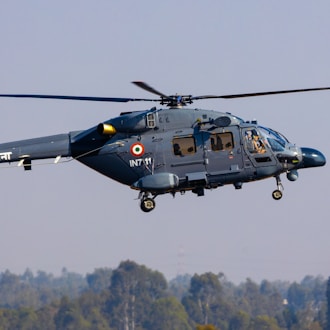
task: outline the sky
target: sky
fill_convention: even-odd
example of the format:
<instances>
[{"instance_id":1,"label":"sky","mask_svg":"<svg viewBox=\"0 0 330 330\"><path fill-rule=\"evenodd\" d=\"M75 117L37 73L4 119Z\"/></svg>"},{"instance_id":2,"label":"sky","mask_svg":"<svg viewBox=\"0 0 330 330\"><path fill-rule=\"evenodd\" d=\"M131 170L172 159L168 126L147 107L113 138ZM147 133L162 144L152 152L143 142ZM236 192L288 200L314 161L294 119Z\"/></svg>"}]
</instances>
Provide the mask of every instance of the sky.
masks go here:
<instances>
[{"instance_id":1,"label":"sky","mask_svg":"<svg viewBox=\"0 0 330 330\"><path fill-rule=\"evenodd\" d=\"M270 195L276 187L275 179L245 184L239 192L230 185L207 192L203 198L190 193L174 197L167 195L157 197L155 210L148 214L140 210L137 192L73 161L64 164L36 166L26 173L20 168L0 169L0 272L7 270L20 274L28 268L35 272L41 270L58 275L65 266L69 271L86 274L103 267L116 268L122 260L132 260L163 273L169 280L180 274L224 273L228 280L239 283L249 278L257 282L267 280L300 281L307 275L329 277L330 273L329 167L301 170L298 182L290 182L283 175L284 195L281 201L274 201ZM180 93L193 95L246 93L263 91L330 86L329 1L237 0L173 1L60 0L54 1L32 0L2 0L0 15L1 64L0 93L34 93L145 98L154 96L130 83L135 80L142 80L166 94ZM230 112L247 120L256 119L261 124L279 131L299 146L317 148L329 158L328 124L330 120L330 91L231 100L206 100L195 102L194 107ZM0 143L90 128L125 111L148 109L151 103L105 104L56 100L0 99Z\"/></svg>"}]
</instances>

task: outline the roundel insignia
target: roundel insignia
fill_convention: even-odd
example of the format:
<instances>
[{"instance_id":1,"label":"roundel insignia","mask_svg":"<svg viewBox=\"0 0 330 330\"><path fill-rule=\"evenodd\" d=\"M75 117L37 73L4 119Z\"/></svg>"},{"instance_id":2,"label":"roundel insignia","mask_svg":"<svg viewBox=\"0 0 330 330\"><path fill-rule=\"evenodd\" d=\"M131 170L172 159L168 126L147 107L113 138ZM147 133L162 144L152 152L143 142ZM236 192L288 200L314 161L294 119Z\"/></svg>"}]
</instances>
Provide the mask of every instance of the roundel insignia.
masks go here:
<instances>
[{"instance_id":1,"label":"roundel insignia","mask_svg":"<svg viewBox=\"0 0 330 330\"><path fill-rule=\"evenodd\" d=\"M131 146L130 150L131 154L136 157L142 156L144 153L144 145L141 143L135 143Z\"/></svg>"}]
</instances>

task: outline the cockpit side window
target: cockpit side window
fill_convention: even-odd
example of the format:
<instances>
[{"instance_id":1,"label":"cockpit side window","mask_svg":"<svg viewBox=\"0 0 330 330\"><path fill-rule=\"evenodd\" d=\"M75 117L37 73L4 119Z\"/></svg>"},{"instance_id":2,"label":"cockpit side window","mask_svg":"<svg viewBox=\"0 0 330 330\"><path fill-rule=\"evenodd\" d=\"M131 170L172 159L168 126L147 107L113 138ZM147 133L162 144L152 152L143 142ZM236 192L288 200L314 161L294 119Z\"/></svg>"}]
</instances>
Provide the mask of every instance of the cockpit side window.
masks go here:
<instances>
[{"instance_id":1,"label":"cockpit side window","mask_svg":"<svg viewBox=\"0 0 330 330\"><path fill-rule=\"evenodd\" d=\"M231 132L225 132L227 133L223 133L211 134L210 139L211 147L212 151L231 150L235 147L234 146L233 136Z\"/></svg>"},{"instance_id":2,"label":"cockpit side window","mask_svg":"<svg viewBox=\"0 0 330 330\"><path fill-rule=\"evenodd\" d=\"M254 153L263 154L267 152L267 149L268 143L265 137L259 132L255 129L247 129L245 132L244 141L246 149L251 153Z\"/></svg>"},{"instance_id":3,"label":"cockpit side window","mask_svg":"<svg viewBox=\"0 0 330 330\"><path fill-rule=\"evenodd\" d=\"M269 138L267 139L270 145L271 149L275 152L279 152L284 151L284 147L275 139L271 138Z\"/></svg>"},{"instance_id":4,"label":"cockpit side window","mask_svg":"<svg viewBox=\"0 0 330 330\"><path fill-rule=\"evenodd\" d=\"M284 150L285 149L285 145L288 141L284 136L279 133L268 128L263 127L259 129L261 130L260 131L264 137L267 141L271 148L274 152L280 152Z\"/></svg>"},{"instance_id":5,"label":"cockpit side window","mask_svg":"<svg viewBox=\"0 0 330 330\"><path fill-rule=\"evenodd\" d=\"M194 137L177 137L179 138L175 138L172 140L173 150L174 155L178 156L182 156L189 155L196 153L196 145Z\"/></svg>"}]
</instances>

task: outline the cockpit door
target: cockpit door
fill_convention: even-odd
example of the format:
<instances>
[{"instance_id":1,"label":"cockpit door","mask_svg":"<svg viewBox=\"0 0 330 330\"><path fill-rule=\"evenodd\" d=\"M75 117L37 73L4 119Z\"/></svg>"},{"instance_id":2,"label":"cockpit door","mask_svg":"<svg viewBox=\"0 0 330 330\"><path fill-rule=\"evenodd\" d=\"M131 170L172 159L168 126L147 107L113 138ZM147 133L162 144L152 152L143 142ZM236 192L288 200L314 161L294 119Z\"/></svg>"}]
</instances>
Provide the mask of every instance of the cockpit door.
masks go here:
<instances>
[{"instance_id":1,"label":"cockpit door","mask_svg":"<svg viewBox=\"0 0 330 330\"><path fill-rule=\"evenodd\" d=\"M277 163L275 158L271 150L271 148L267 139L255 126L250 128L244 128L242 131L243 146L248 157L251 161L254 166L257 167L267 166L274 165Z\"/></svg>"}]
</instances>

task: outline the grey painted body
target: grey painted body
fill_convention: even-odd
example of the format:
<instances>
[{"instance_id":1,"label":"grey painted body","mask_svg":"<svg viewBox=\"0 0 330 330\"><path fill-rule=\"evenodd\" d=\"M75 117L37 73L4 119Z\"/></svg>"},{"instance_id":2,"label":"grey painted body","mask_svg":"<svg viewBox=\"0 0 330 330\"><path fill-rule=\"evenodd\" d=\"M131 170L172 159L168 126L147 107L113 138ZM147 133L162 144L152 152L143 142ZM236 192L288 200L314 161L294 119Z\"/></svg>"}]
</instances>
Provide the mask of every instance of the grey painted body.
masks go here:
<instances>
[{"instance_id":1,"label":"grey painted body","mask_svg":"<svg viewBox=\"0 0 330 330\"><path fill-rule=\"evenodd\" d=\"M296 147L277 132L248 122L229 114L211 110L176 108L154 109L124 114L89 129L82 131L0 144L0 162L12 163L17 161L27 169L31 169L31 161L49 158L71 157L112 179L141 191L144 200L150 194L155 196L164 193L191 190L199 195L203 195L203 190L233 183L238 190L243 183L273 177L277 178L278 189L280 186L279 175L284 172L291 173L292 182L296 177L296 170L306 167L324 166L326 158L318 151L314 149ZM259 151L254 150L252 138L259 139L261 146ZM114 128L115 132L100 131L100 125Z\"/></svg>"}]
</instances>

